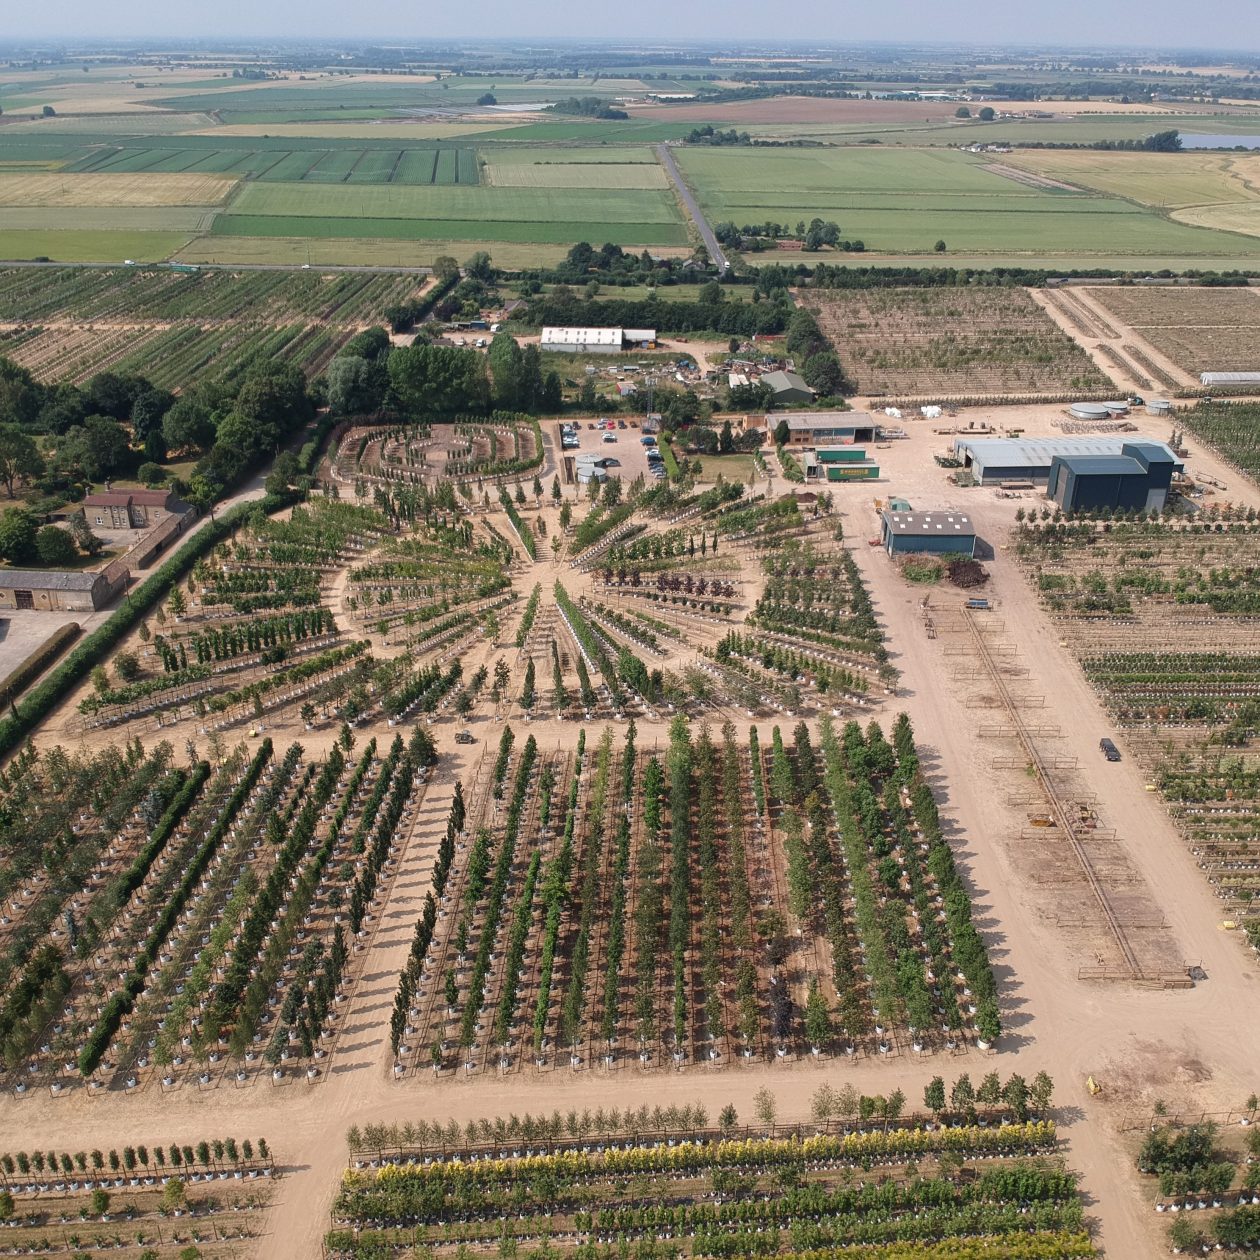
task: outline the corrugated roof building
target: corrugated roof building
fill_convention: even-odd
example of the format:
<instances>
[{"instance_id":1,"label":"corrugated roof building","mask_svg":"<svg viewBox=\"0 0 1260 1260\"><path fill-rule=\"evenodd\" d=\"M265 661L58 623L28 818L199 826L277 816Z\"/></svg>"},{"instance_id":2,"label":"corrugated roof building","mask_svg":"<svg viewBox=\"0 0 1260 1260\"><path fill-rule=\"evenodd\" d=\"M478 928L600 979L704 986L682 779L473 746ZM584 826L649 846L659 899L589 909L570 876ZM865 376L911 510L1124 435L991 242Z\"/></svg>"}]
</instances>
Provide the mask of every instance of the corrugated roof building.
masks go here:
<instances>
[{"instance_id":1,"label":"corrugated roof building","mask_svg":"<svg viewBox=\"0 0 1260 1260\"><path fill-rule=\"evenodd\" d=\"M617 327L602 328L590 327L544 327L540 336L540 350L567 353L617 353L629 349L650 349L655 347L657 338L655 329L628 329Z\"/></svg>"},{"instance_id":2,"label":"corrugated roof building","mask_svg":"<svg viewBox=\"0 0 1260 1260\"><path fill-rule=\"evenodd\" d=\"M950 512L901 512L886 510L881 514L881 538L888 555L912 553L947 553L974 556L977 535L967 514Z\"/></svg>"}]
</instances>

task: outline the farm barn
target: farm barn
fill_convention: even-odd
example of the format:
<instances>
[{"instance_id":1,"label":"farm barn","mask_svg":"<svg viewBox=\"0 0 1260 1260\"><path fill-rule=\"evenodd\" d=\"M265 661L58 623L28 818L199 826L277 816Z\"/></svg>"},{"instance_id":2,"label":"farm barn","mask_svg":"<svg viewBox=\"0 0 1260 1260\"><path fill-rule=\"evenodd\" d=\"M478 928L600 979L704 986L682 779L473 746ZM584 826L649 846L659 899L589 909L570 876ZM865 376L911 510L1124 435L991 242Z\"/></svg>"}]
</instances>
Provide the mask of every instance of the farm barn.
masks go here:
<instances>
[{"instance_id":1,"label":"farm barn","mask_svg":"<svg viewBox=\"0 0 1260 1260\"><path fill-rule=\"evenodd\" d=\"M773 402L777 404L811 402L816 394L797 373L779 370L766 373L760 378L760 382L771 389L773 396Z\"/></svg>"},{"instance_id":2,"label":"farm barn","mask_svg":"<svg viewBox=\"0 0 1260 1260\"><path fill-rule=\"evenodd\" d=\"M656 346L657 337L655 329L557 327L543 327L540 339L540 350L567 353L602 353L613 354L631 350L653 350Z\"/></svg>"},{"instance_id":3,"label":"farm barn","mask_svg":"<svg viewBox=\"0 0 1260 1260\"><path fill-rule=\"evenodd\" d=\"M0 570L0 608L43 611L95 611L105 606L126 584L128 569L115 563L103 572L69 572L10 569Z\"/></svg>"},{"instance_id":4,"label":"farm barn","mask_svg":"<svg viewBox=\"0 0 1260 1260\"><path fill-rule=\"evenodd\" d=\"M973 557L976 543L976 535L968 516L960 513L942 512L901 512L885 510L881 518L881 540L889 556L913 553L955 553Z\"/></svg>"},{"instance_id":5,"label":"farm barn","mask_svg":"<svg viewBox=\"0 0 1260 1260\"><path fill-rule=\"evenodd\" d=\"M772 433L780 419L785 419L789 429L788 446L814 447L831 444L847 445L852 443L874 441L875 425L873 419L867 412L816 412L810 414L781 417L771 416L766 418L767 430Z\"/></svg>"},{"instance_id":6,"label":"farm barn","mask_svg":"<svg viewBox=\"0 0 1260 1260\"><path fill-rule=\"evenodd\" d=\"M1048 484L1054 460L1058 457L1116 457L1122 455L1127 444L1159 448L1173 461L1176 455L1163 443L1144 437L1109 436L1093 438L996 439L962 437L955 439L953 450L955 455L980 484L1020 481Z\"/></svg>"},{"instance_id":7,"label":"farm barn","mask_svg":"<svg viewBox=\"0 0 1260 1260\"><path fill-rule=\"evenodd\" d=\"M1150 511L1162 511L1166 503L1174 472L1182 471L1183 467L1163 444L1138 442L1124 443L1120 455L1106 456L1072 455L1056 456L1051 464L1047 493L1065 512L1105 508Z\"/></svg>"}]
</instances>

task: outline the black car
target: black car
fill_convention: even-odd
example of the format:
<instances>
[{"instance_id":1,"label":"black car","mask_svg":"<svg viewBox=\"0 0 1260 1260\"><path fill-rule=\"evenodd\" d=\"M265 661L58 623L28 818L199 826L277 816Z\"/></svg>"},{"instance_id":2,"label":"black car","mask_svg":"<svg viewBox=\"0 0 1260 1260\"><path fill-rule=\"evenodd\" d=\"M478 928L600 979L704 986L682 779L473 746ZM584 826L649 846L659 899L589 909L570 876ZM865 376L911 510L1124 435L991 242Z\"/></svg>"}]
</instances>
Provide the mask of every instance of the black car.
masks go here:
<instances>
[{"instance_id":1,"label":"black car","mask_svg":"<svg viewBox=\"0 0 1260 1260\"><path fill-rule=\"evenodd\" d=\"M1121 755L1117 747L1111 739L1105 737L1100 740L1099 746L1105 757L1110 762L1117 762L1121 761Z\"/></svg>"}]
</instances>

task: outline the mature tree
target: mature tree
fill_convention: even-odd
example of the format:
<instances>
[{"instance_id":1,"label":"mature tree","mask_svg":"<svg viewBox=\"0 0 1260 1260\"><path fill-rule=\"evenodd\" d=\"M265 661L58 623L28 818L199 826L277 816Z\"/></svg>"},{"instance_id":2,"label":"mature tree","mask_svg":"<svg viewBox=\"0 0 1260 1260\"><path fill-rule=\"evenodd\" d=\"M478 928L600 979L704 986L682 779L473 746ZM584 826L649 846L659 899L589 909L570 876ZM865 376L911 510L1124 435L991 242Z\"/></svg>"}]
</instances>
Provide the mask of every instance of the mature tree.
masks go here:
<instances>
[{"instance_id":1,"label":"mature tree","mask_svg":"<svg viewBox=\"0 0 1260 1260\"><path fill-rule=\"evenodd\" d=\"M818 324L814 315L808 310L798 310L790 317L785 337L785 346L798 362L804 362L812 355L829 349L830 347Z\"/></svg>"},{"instance_id":2,"label":"mature tree","mask_svg":"<svg viewBox=\"0 0 1260 1260\"><path fill-rule=\"evenodd\" d=\"M96 556L104 549L104 542L93 533L88 524L84 514L80 512L72 516L69 521L70 531L78 548L90 556Z\"/></svg>"},{"instance_id":3,"label":"mature tree","mask_svg":"<svg viewBox=\"0 0 1260 1260\"><path fill-rule=\"evenodd\" d=\"M150 387L134 397L130 417L133 430L138 440L142 443L154 432L161 433L165 416L175 403L175 396L167 391Z\"/></svg>"},{"instance_id":4,"label":"mature tree","mask_svg":"<svg viewBox=\"0 0 1260 1260\"><path fill-rule=\"evenodd\" d=\"M967 119L971 118L971 112L968 106L962 105L955 110L955 117L961 119Z\"/></svg>"},{"instance_id":5,"label":"mature tree","mask_svg":"<svg viewBox=\"0 0 1260 1260\"><path fill-rule=\"evenodd\" d=\"M37 531L35 538L35 548L41 563L49 568L61 568L73 562L78 554L74 540L68 531L52 524L44 526Z\"/></svg>"},{"instance_id":6,"label":"mature tree","mask_svg":"<svg viewBox=\"0 0 1260 1260\"><path fill-rule=\"evenodd\" d=\"M810 356L804 363L801 374L807 383L821 396L838 396L845 392L847 382L843 368L836 354L831 351L823 351Z\"/></svg>"},{"instance_id":7,"label":"mature tree","mask_svg":"<svg viewBox=\"0 0 1260 1260\"><path fill-rule=\"evenodd\" d=\"M993 107L989 106L983 106L978 113L978 117L981 121L990 122L995 119L996 113Z\"/></svg>"},{"instance_id":8,"label":"mature tree","mask_svg":"<svg viewBox=\"0 0 1260 1260\"><path fill-rule=\"evenodd\" d=\"M0 357L0 423L30 425L35 421L44 398L44 392L29 371L7 358Z\"/></svg>"},{"instance_id":9,"label":"mature tree","mask_svg":"<svg viewBox=\"0 0 1260 1260\"><path fill-rule=\"evenodd\" d=\"M934 252L941 253L945 253L947 250L947 245L944 239L939 239L934 246Z\"/></svg>"},{"instance_id":10,"label":"mature tree","mask_svg":"<svg viewBox=\"0 0 1260 1260\"><path fill-rule=\"evenodd\" d=\"M131 457L128 434L118 422L104 415L91 415L84 423L69 430L60 441L55 454L55 465L66 473L94 481L111 477L126 467Z\"/></svg>"},{"instance_id":11,"label":"mature tree","mask_svg":"<svg viewBox=\"0 0 1260 1260\"><path fill-rule=\"evenodd\" d=\"M720 454L727 454L732 452L734 448L734 443L732 426L730 420L726 419L723 423L719 434L718 449Z\"/></svg>"},{"instance_id":12,"label":"mature tree","mask_svg":"<svg viewBox=\"0 0 1260 1260\"><path fill-rule=\"evenodd\" d=\"M35 516L24 508L12 508L0 515L0 557L15 565L28 563L35 555L35 541L38 527Z\"/></svg>"},{"instance_id":13,"label":"mature tree","mask_svg":"<svg viewBox=\"0 0 1260 1260\"><path fill-rule=\"evenodd\" d=\"M14 486L19 479L39 476L44 470L44 461L34 441L15 424L0 424L0 479L7 489L9 498L14 498Z\"/></svg>"},{"instance_id":14,"label":"mature tree","mask_svg":"<svg viewBox=\"0 0 1260 1260\"><path fill-rule=\"evenodd\" d=\"M126 376L107 371L93 375L82 389L92 413L107 416L120 421L128 420L131 416L133 405L140 393L152 388L143 378Z\"/></svg>"},{"instance_id":15,"label":"mature tree","mask_svg":"<svg viewBox=\"0 0 1260 1260\"><path fill-rule=\"evenodd\" d=\"M528 392L522 350L511 333L501 332L493 336L487 356L493 384L493 400L495 405L507 410L515 410L525 407Z\"/></svg>"},{"instance_id":16,"label":"mature tree","mask_svg":"<svg viewBox=\"0 0 1260 1260\"><path fill-rule=\"evenodd\" d=\"M465 274L485 283L491 282L495 275L491 257L486 251L476 251L464 264Z\"/></svg>"},{"instance_id":17,"label":"mature tree","mask_svg":"<svg viewBox=\"0 0 1260 1260\"><path fill-rule=\"evenodd\" d=\"M210 405L195 393L182 396L162 417L162 432L169 449L188 449L203 451L209 448L214 441L216 433L216 424Z\"/></svg>"},{"instance_id":18,"label":"mature tree","mask_svg":"<svg viewBox=\"0 0 1260 1260\"><path fill-rule=\"evenodd\" d=\"M777 446L785 446L789 444L791 431L787 419L782 419L777 422L774 431L774 439Z\"/></svg>"},{"instance_id":19,"label":"mature tree","mask_svg":"<svg viewBox=\"0 0 1260 1260\"><path fill-rule=\"evenodd\" d=\"M374 413L382 408L389 381L385 367L362 356L341 354L330 363L326 373L328 406L333 413L341 415Z\"/></svg>"},{"instance_id":20,"label":"mature tree","mask_svg":"<svg viewBox=\"0 0 1260 1260\"><path fill-rule=\"evenodd\" d=\"M725 290L721 283L716 280L711 280L701 287L697 295L697 300L703 304L710 305L722 303L726 296Z\"/></svg>"},{"instance_id":21,"label":"mature tree","mask_svg":"<svg viewBox=\"0 0 1260 1260\"><path fill-rule=\"evenodd\" d=\"M562 381L557 371L548 371L542 381L542 387L538 405L539 410L548 414L554 414L560 412L563 407Z\"/></svg>"},{"instance_id":22,"label":"mature tree","mask_svg":"<svg viewBox=\"0 0 1260 1260\"><path fill-rule=\"evenodd\" d=\"M448 281L459 274L459 265L456 259L449 255L439 255L434 258L432 266L434 276L440 281Z\"/></svg>"},{"instance_id":23,"label":"mature tree","mask_svg":"<svg viewBox=\"0 0 1260 1260\"><path fill-rule=\"evenodd\" d=\"M489 389L483 356L470 349L417 344L394 352L388 360L388 370L392 391L403 409L413 415L485 411L489 401Z\"/></svg>"}]
</instances>

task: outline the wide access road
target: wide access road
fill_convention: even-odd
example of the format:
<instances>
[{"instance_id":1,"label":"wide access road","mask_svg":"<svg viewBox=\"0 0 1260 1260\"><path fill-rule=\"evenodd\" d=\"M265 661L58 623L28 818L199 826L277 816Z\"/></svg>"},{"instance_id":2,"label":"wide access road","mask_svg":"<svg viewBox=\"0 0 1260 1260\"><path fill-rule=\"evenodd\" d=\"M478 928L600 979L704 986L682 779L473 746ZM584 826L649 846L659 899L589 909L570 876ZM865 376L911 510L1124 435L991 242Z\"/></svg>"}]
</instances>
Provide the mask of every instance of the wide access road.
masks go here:
<instances>
[{"instance_id":1,"label":"wide access road","mask_svg":"<svg viewBox=\"0 0 1260 1260\"><path fill-rule=\"evenodd\" d=\"M709 224L678 168L668 145L663 143L656 146L657 155L678 193L689 215L695 224L711 259L722 274L729 270L730 265Z\"/></svg>"}]
</instances>

